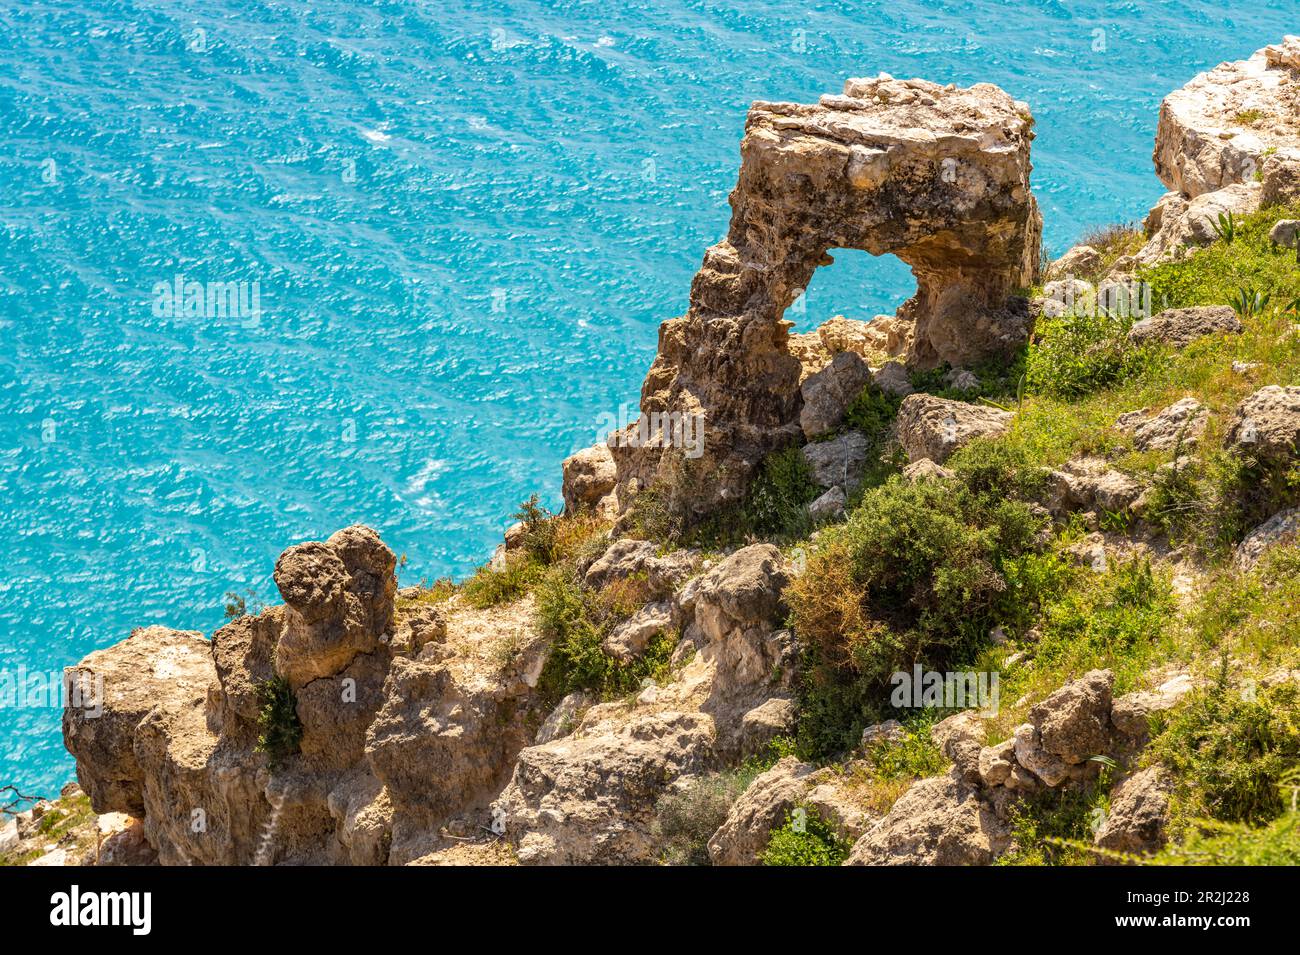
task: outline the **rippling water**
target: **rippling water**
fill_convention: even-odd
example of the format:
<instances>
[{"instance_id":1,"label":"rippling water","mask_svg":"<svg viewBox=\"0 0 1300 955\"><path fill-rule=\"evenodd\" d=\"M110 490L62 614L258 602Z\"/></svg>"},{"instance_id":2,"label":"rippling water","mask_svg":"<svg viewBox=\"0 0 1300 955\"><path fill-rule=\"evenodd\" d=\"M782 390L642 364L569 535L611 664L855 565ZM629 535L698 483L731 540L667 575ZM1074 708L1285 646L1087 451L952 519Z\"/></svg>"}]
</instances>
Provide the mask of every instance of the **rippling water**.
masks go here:
<instances>
[{"instance_id":1,"label":"rippling water","mask_svg":"<svg viewBox=\"0 0 1300 955\"><path fill-rule=\"evenodd\" d=\"M1247 54L1295 27L1293 2L1107 2L888 0L884 2L415 2L51 2L24 0L0 10L0 404L0 693L25 670L46 675L150 622L209 631L221 622L224 592L237 588L271 600L270 568L283 546L365 520L408 559L402 581L466 572L490 552L516 503L535 490L557 504L561 458L594 440L598 418L635 399L662 319L681 313L703 249L725 232L746 107L753 98L810 100L852 76L887 72L962 84L989 80L1030 103L1038 120L1034 181L1056 251L1088 227L1141 216L1162 191L1149 163L1158 99L1200 70ZM0 709L0 780L48 794L71 775L54 707L11 696ZM800 324L894 309L915 287L901 263L851 253L815 277Z\"/></svg>"}]
</instances>

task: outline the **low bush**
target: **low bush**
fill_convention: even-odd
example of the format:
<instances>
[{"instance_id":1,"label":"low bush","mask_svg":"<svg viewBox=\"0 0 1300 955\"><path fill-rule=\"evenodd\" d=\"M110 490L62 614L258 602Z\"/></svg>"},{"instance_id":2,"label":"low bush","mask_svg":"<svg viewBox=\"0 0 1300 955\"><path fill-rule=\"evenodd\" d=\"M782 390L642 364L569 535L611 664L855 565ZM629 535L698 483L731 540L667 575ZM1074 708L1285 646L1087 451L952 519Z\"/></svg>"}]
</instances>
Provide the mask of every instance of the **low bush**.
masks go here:
<instances>
[{"instance_id":1,"label":"low bush","mask_svg":"<svg viewBox=\"0 0 1300 955\"><path fill-rule=\"evenodd\" d=\"M1300 694L1294 684L1286 683L1267 689L1233 688L1224 681L1196 693L1156 729L1144 759L1148 763L1159 762L1169 767L1178 783L1175 822L1186 828L1189 821L1202 817L1224 822L1263 826L1278 818L1286 807L1280 787L1300 763Z\"/></svg>"},{"instance_id":2,"label":"low bush","mask_svg":"<svg viewBox=\"0 0 1300 955\"><path fill-rule=\"evenodd\" d=\"M256 750L267 754L271 768L277 768L289 757L298 752L302 734L302 727L296 712L296 699L286 679L277 676L257 684L257 689L260 705L258 720L259 734Z\"/></svg>"},{"instance_id":3,"label":"low bush","mask_svg":"<svg viewBox=\"0 0 1300 955\"><path fill-rule=\"evenodd\" d=\"M831 826L822 820L817 812L806 807L798 807L787 814L785 823L773 832L762 856L764 866L839 866L847 857L852 845L841 838Z\"/></svg>"}]
</instances>

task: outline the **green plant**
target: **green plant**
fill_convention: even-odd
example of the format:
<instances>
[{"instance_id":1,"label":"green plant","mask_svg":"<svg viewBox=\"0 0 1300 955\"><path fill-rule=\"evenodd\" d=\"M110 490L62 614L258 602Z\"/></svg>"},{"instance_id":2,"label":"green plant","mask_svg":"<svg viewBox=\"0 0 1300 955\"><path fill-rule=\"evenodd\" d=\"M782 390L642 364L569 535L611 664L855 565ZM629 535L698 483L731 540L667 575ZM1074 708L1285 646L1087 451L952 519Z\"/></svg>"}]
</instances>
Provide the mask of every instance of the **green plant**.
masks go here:
<instances>
[{"instance_id":1,"label":"green plant","mask_svg":"<svg viewBox=\"0 0 1300 955\"><path fill-rule=\"evenodd\" d=\"M1094 831L1109 808L1109 788L1114 766L1101 763L1096 778L1084 785L1059 789L1048 789L1032 794L1014 805L1010 811L1012 834L1011 849L997 860L999 865L1088 865L1096 860L1091 845Z\"/></svg>"},{"instance_id":2,"label":"green plant","mask_svg":"<svg viewBox=\"0 0 1300 955\"><path fill-rule=\"evenodd\" d=\"M1128 316L1119 316L1101 309L1098 315L1070 312L1057 318L1042 320L1027 355L1026 386L1029 392L1063 400L1077 399L1153 370L1157 366L1158 352L1154 347L1135 344L1127 337L1134 321Z\"/></svg>"},{"instance_id":3,"label":"green plant","mask_svg":"<svg viewBox=\"0 0 1300 955\"><path fill-rule=\"evenodd\" d=\"M756 774L742 769L691 778L686 784L669 790L657 800L651 834L660 848L661 860L667 865L709 865L708 840L724 823L734 802L745 790Z\"/></svg>"},{"instance_id":4,"label":"green plant","mask_svg":"<svg viewBox=\"0 0 1300 955\"><path fill-rule=\"evenodd\" d=\"M545 701L553 703L572 692L587 691L605 699L636 690L646 678L659 680L666 675L676 640L676 632L665 631L652 638L643 653L628 663L621 661L603 649L603 639L620 623L626 620L645 603L644 581L634 578L613 582L598 592L584 587L570 568L560 565L544 577L537 588L537 622L542 633L551 640L551 647L537 685Z\"/></svg>"},{"instance_id":5,"label":"green plant","mask_svg":"<svg viewBox=\"0 0 1300 955\"><path fill-rule=\"evenodd\" d=\"M1178 781L1178 818L1205 817L1223 822L1262 826L1279 817L1286 807L1278 787L1300 762L1300 700L1295 686L1289 683L1262 690L1242 692L1222 682L1196 693L1157 729L1143 760L1167 764Z\"/></svg>"},{"instance_id":6,"label":"green plant","mask_svg":"<svg viewBox=\"0 0 1300 955\"><path fill-rule=\"evenodd\" d=\"M287 680L282 677L276 676L256 684L260 706L258 718L259 734L256 750L267 754L269 765L275 770L290 756L298 752L302 734L302 727L296 712L296 700Z\"/></svg>"},{"instance_id":7,"label":"green plant","mask_svg":"<svg viewBox=\"0 0 1300 955\"><path fill-rule=\"evenodd\" d=\"M773 832L762 856L763 866L839 866L847 857L852 845L845 840L812 809L800 806L788 813L784 824Z\"/></svg>"},{"instance_id":8,"label":"green plant","mask_svg":"<svg viewBox=\"0 0 1300 955\"><path fill-rule=\"evenodd\" d=\"M1242 287L1230 298L1230 303L1234 309L1243 320L1248 320L1264 312L1268 305L1271 297L1268 293L1262 293L1253 289Z\"/></svg>"},{"instance_id":9,"label":"green plant","mask_svg":"<svg viewBox=\"0 0 1300 955\"><path fill-rule=\"evenodd\" d=\"M896 477L867 492L844 524L824 532L805 569L787 591L791 620L803 647L799 736L801 752L813 758L832 755L839 746L850 745L866 720L879 712L889 674L917 663L937 666L972 654L985 640L994 620L1009 612L1006 568L1011 561L1033 550L1042 522L1026 504L1007 497L1007 488L985 488L982 482L1003 471L1006 461L970 465L970 485L962 481L927 481L913 484Z\"/></svg>"},{"instance_id":10,"label":"green plant","mask_svg":"<svg viewBox=\"0 0 1300 955\"><path fill-rule=\"evenodd\" d=\"M247 615L258 615L263 608L254 591L249 590L242 594L232 591L225 593L224 618L228 621L232 621Z\"/></svg>"},{"instance_id":11,"label":"green plant","mask_svg":"<svg viewBox=\"0 0 1300 955\"><path fill-rule=\"evenodd\" d=\"M1217 238L1230 244L1237 235L1238 223L1233 212L1224 213L1219 213L1217 220L1211 221L1210 225Z\"/></svg>"}]
</instances>

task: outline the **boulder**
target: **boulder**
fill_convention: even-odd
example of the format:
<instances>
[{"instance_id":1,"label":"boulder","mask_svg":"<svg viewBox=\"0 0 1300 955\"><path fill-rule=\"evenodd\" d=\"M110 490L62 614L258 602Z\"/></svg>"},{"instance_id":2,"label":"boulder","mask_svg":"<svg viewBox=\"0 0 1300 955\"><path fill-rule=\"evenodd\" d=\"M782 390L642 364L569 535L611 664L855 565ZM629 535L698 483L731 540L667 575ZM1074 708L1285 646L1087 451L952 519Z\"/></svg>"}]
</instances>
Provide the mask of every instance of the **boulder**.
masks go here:
<instances>
[{"instance_id":1,"label":"boulder","mask_svg":"<svg viewBox=\"0 0 1300 955\"><path fill-rule=\"evenodd\" d=\"M871 370L859 355L853 352L839 352L826 367L805 379L801 386L803 403L799 418L800 426L805 437L812 440L839 426L849 406L872 380Z\"/></svg>"},{"instance_id":2,"label":"boulder","mask_svg":"<svg viewBox=\"0 0 1300 955\"><path fill-rule=\"evenodd\" d=\"M620 624L603 639L602 646L607 652L621 662L628 663L642 656L651 640L671 627L672 621L670 605L665 599L648 604L636 612L627 620Z\"/></svg>"},{"instance_id":3,"label":"boulder","mask_svg":"<svg viewBox=\"0 0 1300 955\"><path fill-rule=\"evenodd\" d=\"M1111 723L1116 730L1136 740L1145 742L1148 737L1150 728L1149 721L1152 715L1166 711L1177 705L1194 687L1194 682L1188 674L1179 674L1165 681L1154 690L1132 692L1114 699L1111 710Z\"/></svg>"},{"instance_id":4,"label":"boulder","mask_svg":"<svg viewBox=\"0 0 1300 955\"><path fill-rule=\"evenodd\" d=\"M1007 430L1014 415L996 408L943 399L927 394L915 394L903 399L895 425L895 435L912 463L927 457L939 465L945 462L954 452L977 438L1002 434Z\"/></svg>"},{"instance_id":5,"label":"boulder","mask_svg":"<svg viewBox=\"0 0 1300 955\"><path fill-rule=\"evenodd\" d=\"M510 781L492 805L491 815L514 846L520 864L650 864L655 857L651 829L656 799L675 778L706 770L713 739L713 721L702 713L663 712L642 714L610 732L578 732L545 744L525 748L518 755Z\"/></svg>"},{"instance_id":6,"label":"boulder","mask_svg":"<svg viewBox=\"0 0 1300 955\"><path fill-rule=\"evenodd\" d=\"M1165 846L1169 809L1169 800L1173 787L1169 773L1160 766L1152 766L1126 778L1111 794L1110 803L1104 822L1095 834L1094 843L1101 848L1130 855L1150 855Z\"/></svg>"},{"instance_id":7,"label":"boulder","mask_svg":"<svg viewBox=\"0 0 1300 955\"><path fill-rule=\"evenodd\" d=\"M1009 830L991 806L980 799L975 790L961 783L955 774L921 780L913 784L884 817L854 844L845 865L988 865L1009 845Z\"/></svg>"},{"instance_id":8,"label":"boulder","mask_svg":"<svg viewBox=\"0 0 1300 955\"><path fill-rule=\"evenodd\" d=\"M1237 547L1234 554L1234 563L1242 572L1249 572L1256 567L1266 552L1277 546L1295 544L1300 541L1300 506L1279 512L1251 531Z\"/></svg>"},{"instance_id":9,"label":"boulder","mask_svg":"<svg viewBox=\"0 0 1300 955\"><path fill-rule=\"evenodd\" d=\"M802 802L810 787L808 779L815 771L815 766L798 761L794 756L787 756L753 781L732 807L725 821L709 840L708 851L713 865L754 865L759 863L773 831L784 823L788 813Z\"/></svg>"},{"instance_id":10,"label":"boulder","mask_svg":"<svg viewBox=\"0 0 1300 955\"><path fill-rule=\"evenodd\" d=\"M904 478L911 483L932 480L946 480L954 477L955 473L927 458L922 458L905 466L902 473Z\"/></svg>"},{"instance_id":11,"label":"boulder","mask_svg":"<svg viewBox=\"0 0 1300 955\"><path fill-rule=\"evenodd\" d=\"M873 381L878 388L886 394L898 397L905 397L912 394L915 390L912 385L907 370L902 363L895 361L886 363L873 373Z\"/></svg>"},{"instance_id":12,"label":"boulder","mask_svg":"<svg viewBox=\"0 0 1300 955\"><path fill-rule=\"evenodd\" d=\"M826 491L808 505L809 514L814 520L831 519L842 515L847 504L847 497L842 487L836 486Z\"/></svg>"},{"instance_id":13,"label":"boulder","mask_svg":"<svg viewBox=\"0 0 1300 955\"><path fill-rule=\"evenodd\" d=\"M1135 323L1129 331L1129 339L1137 344L1167 344L1180 348L1185 347L1198 339L1212 334L1229 333L1240 334L1242 326L1234 310L1229 306L1194 306L1185 308L1167 309L1150 318Z\"/></svg>"},{"instance_id":14,"label":"boulder","mask_svg":"<svg viewBox=\"0 0 1300 955\"><path fill-rule=\"evenodd\" d=\"M1111 741L1110 715L1114 677L1110 670L1093 670L1066 684L1030 709L1029 719L1040 734L1043 749L1070 764L1079 764L1096 755L1105 753Z\"/></svg>"},{"instance_id":15,"label":"boulder","mask_svg":"<svg viewBox=\"0 0 1300 955\"><path fill-rule=\"evenodd\" d=\"M1180 197L1164 200L1161 213L1154 221L1159 221L1159 227L1132 259L1136 265L1149 266L1178 259L1195 249L1209 244L1218 239L1222 216L1239 219L1259 208L1263 188L1259 182L1250 181L1230 185L1216 191L1201 194L1190 200Z\"/></svg>"},{"instance_id":16,"label":"boulder","mask_svg":"<svg viewBox=\"0 0 1300 955\"><path fill-rule=\"evenodd\" d=\"M295 691L315 679L334 675L345 669L357 655L375 651L391 620L396 592L395 556L372 529L358 525L337 532L326 542L308 542L288 548L276 563L274 579L286 605L284 628L275 649L275 669Z\"/></svg>"},{"instance_id":17,"label":"boulder","mask_svg":"<svg viewBox=\"0 0 1300 955\"><path fill-rule=\"evenodd\" d=\"M1282 219L1275 223L1271 229L1269 237L1271 242L1277 245L1292 248L1297 248L1297 238L1300 234L1300 220L1292 219Z\"/></svg>"},{"instance_id":18,"label":"boulder","mask_svg":"<svg viewBox=\"0 0 1300 955\"><path fill-rule=\"evenodd\" d=\"M1049 510L1059 516L1074 510L1119 513L1129 510L1141 495L1143 488L1135 479L1111 467L1103 458L1081 457L1069 462L1051 475L1050 498L1047 503Z\"/></svg>"},{"instance_id":19,"label":"boulder","mask_svg":"<svg viewBox=\"0 0 1300 955\"><path fill-rule=\"evenodd\" d=\"M1225 438L1225 446L1234 452L1248 454L1265 463L1286 466L1292 464L1300 454L1300 386L1284 387L1273 385L1259 390L1241 401L1235 411Z\"/></svg>"},{"instance_id":20,"label":"boulder","mask_svg":"<svg viewBox=\"0 0 1300 955\"><path fill-rule=\"evenodd\" d=\"M566 513L572 514L584 509L592 509L599 513L607 513L613 506L612 494L615 488L617 476L613 455L606 443L598 443L565 459L562 464L562 493Z\"/></svg>"},{"instance_id":21,"label":"boulder","mask_svg":"<svg viewBox=\"0 0 1300 955\"><path fill-rule=\"evenodd\" d=\"M1169 188L1192 198L1230 185L1252 181L1268 154L1288 155L1300 145L1300 136L1293 121L1299 86L1296 69L1300 38L1287 36L1282 43L1263 48L1246 60L1226 63L1198 75L1180 89L1166 96L1160 107L1154 155L1156 172Z\"/></svg>"},{"instance_id":22,"label":"boulder","mask_svg":"<svg viewBox=\"0 0 1300 955\"><path fill-rule=\"evenodd\" d=\"M813 481L821 488L839 488L850 492L861 484L871 445L865 435L858 431L849 431L830 440L806 444L800 451L810 468Z\"/></svg>"},{"instance_id":23,"label":"boulder","mask_svg":"<svg viewBox=\"0 0 1300 955\"><path fill-rule=\"evenodd\" d=\"M1135 447L1141 451L1170 450L1178 446L1193 446L1198 442L1205 429L1209 416L1208 409L1194 398L1187 397L1151 415L1144 411L1122 415L1116 424L1121 430L1133 432Z\"/></svg>"},{"instance_id":24,"label":"boulder","mask_svg":"<svg viewBox=\"0 0 1300 955\"><path fill-rule=\"evenodd\" d=\"M1101 254L1090 245L1082 244L1073 247L1048 267L1047 274L1048 279L1053 281L1069 277L1093 275L1101 269L1103 262Z\"/></svg>"}]
</instances>

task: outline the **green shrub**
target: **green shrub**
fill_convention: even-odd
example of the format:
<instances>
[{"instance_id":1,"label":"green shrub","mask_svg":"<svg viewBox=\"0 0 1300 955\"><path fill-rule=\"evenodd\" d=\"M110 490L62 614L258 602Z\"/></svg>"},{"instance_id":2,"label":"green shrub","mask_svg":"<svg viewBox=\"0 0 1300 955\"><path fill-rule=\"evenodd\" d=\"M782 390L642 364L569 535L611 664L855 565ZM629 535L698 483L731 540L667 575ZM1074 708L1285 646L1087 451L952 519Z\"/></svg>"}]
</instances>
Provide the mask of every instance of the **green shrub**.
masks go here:
<instances>
[{"instance_id":1,"label":"green shrub","mask_svg":"<svg viewBox=\"0 0 1300 955\"><path fill-rule=\"evenodd\" d=\"M1256 866L1300 866L1300 812L1289 811L1264 827L1206 821L1197 821L1181 844L1167 846L1164 850L1144 862L1151 865Z\"/></svg>"},{"instance_id":2,"label":"green shrub","mask_svg":"<svg viewBox=\"0 0 1300 955\"><path fill-rule=\"evenodd\" d=\"M461 585L461 592L466 602L473 607L483 609L512 602L525 596L541 578L544 567L524 552L515 551L505 554L502 560L481 567Z\"/></svg>"},{"instance_id":3,"label":"green shrub","mask_svg":"<svg viewBox=\"0 0 1300 955\"><path fill-rule=\"evenodd\" d=\"M806 535L812 526L807 507L822 492L813 480L810 467L799 446L791 446L768 455L750 488L743 509L743 526L749 534L766 539L789 540Z\"/></svg>"},{"instance_id":4,"label":"green shrub","mask_svg":"<svg viewBox=\"0 0 1300 955\"><path fill-rule=\"evenodd\" d=\"M667 865L709 865L708 840L725 821L732 805L753 778L739 771L713 774L693 779L683 787L664 793L656 803L656 816L652 828L652 836L661 848L661 859Z\"/></svg>"},{"instance_id":5,"label":"green shrub","mask_svg":"<svg viewBox=\"0 0 1300 955\"><path fill-rule=\"evenodd\" d=\"M553 703L570 693L582 690L606 699L637 690L646 678L661 679L666 675L676 640L676 632L665 632L652 639L640 658L625 664L603 650L602 640L620 623L626 620L645 603L644 581L634 578L609 584L599 592L584 588L571 568L559 565L545 576L537 588L537 620L540 631L551 640L551 647L537 685L545 701Z\"/></svg>"},{"instance_id":6,"label":"green shrub","mask_svg":"<svg viewBox=\"0 0 1300 955\"><path fill-rule=\"evenodd\" d=\"M260 705L258 720L260 733L256 747L257 751L266 753L271 767L276 769L290 756L298 752L302 734L302 727L296 712L296 701L288 682L282 677L277 676L258 683L257 688Z\"/></svg>"},{"instance_id":7,"label":"green shrub","mask_svg":"<svg viewBox=\"0 0 1300 955\"><path fill-rule=\"evenodd\" d=\"M1143 374L1156 367L1160 357L1157 348L1132 344L1127 335L1134 321L1130 318L1114 316L1101 310L1098 315L1069 314L1056 318L1039 320L1035 342L1030 346L1027 357L1026 382L1029 392L1063 400L1077 399Z\"/></svg>"},{"instance_id":8,"label":"green shrub","mask_svg":"<svg viewBox=\"0 0 1300 955\"><path fill-rule=\"evenodd\" d=\"M1300 762L1300 703L1295 685L1288 683L1254 693L1235 690L1222 683L1196 693L1153 733L1153 741L1143 758L1148 762L1160 762L1170 767L1178 784L1178 817L1184 821L1202 816L1223 822L1263 826L1280 816L1285 806L1279 786Z\"/></svg>"},{"instance_id":9,"label":"green shrub","mask_svg":"<svg viewBox=\"0 0 1300 955\"><path fill-rule=\"evenodd\" d=\"M764 866L838 866L847 858L852 844L840 838L833 828L822 820L816 811L803 807L798 807L787 814L785 823L771 834L769 843L762 856Z\"/></svg>"},{"instance_id":10,"label":"green shrub","mask_svg":"<svg viewBox=\"0 0 1300 955\"><path fill-rule=\"evenodd\" d=\"M937 775L949 767L949 762L933 739L930 729L948 712L935 709L926 709L901 721L906 731L900 740L879 740L867 746L864 755L874 777L881 780L910 780Z\"/></svg>"},{"instance_id":11,"label":"green shrub","mask_svg":"<svg viewBox=\"0 0 1300 955\"><path fill-rule=\"evenodd\" d=\"M1042 521L1024 503L1007 498L1003 491L980 492L959 481L929 481L913 484L896 477L866 493L845 524L825 531L807 566L787 591L791 620L805 650L800 687L799 749L810 758L826 757L854 743L854 734L882 709L889 674L917 663L945 670L945 663L972 656L993 626L1009 613L1007 566L1035 548Z\"/></svg>"},{"instance_id":12,"label":"green shrub","mask_svg":"<svg viewBox=\"0 0 1300 955\"><path fill-rule=\"evenodd\" d=\"M998 865L1087 865L1096 861L1091 848L1095 829L1109 808L1110 766L1103 766L1097 778L1088 785L1043 790L1028 796L1017 803L1010 810L1012 834L1012 847L998 859Z\"/></svg>"}]
</instances>

